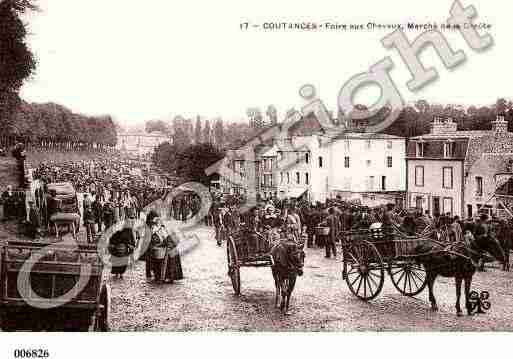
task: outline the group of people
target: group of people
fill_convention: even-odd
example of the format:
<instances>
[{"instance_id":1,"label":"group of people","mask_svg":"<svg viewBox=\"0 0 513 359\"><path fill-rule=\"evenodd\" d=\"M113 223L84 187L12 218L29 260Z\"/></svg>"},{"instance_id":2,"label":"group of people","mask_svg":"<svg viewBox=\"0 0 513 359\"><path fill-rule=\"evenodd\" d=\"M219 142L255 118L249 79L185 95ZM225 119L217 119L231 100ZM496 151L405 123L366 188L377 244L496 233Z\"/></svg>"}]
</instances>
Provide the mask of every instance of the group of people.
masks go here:
<instances>
[{"instance_id":1,"label":"group of people","mask_svg":"<svg viewBox=\"0 0 513 359\"><path fill-rule=\"evenodd\" d=\"M133 166L121 160L110 159L85 162L47 163L41 163L33 172L34 179L41 181L44 200L37 206L40 210L43 226L50 224L50 219L55 213L64 212L78 212L86 230L86 237L89 242L93 241L97 233L125 219L132 219L139 218L142 209L148 204L166 194L166 190L150 182L144 174L143 170L139 167L135 172ZM64 209L61 203L56 198L56 193L47 189L49 183L71 182L77 193L76 208Z\"/></svg>"}]
</instances>

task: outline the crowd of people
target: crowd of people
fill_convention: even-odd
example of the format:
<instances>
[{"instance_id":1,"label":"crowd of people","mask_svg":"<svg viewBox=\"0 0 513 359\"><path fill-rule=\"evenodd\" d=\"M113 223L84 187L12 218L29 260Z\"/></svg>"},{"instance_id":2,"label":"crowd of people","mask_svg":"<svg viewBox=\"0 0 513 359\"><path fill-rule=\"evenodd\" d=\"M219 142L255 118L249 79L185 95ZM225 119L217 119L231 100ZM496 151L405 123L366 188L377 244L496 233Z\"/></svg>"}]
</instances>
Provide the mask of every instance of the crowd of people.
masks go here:
<instances>
[{"instance_id":1,"label":"crowd of people","mask_svg":"<svg viewBox=\"0 0 513 359\"><path fill-rule=\"evenodd\" d=\"M110 159L91 161L59 163L46 162L39 165L33 172L33 179L41 182L41 201L36 194L37 206L41 212L43 226L50 225L52 216L61 212L78 212L86 231L87 241L94 241L95 234L125 219L138 219L142 210L147 204L166 195L166 189L151 182L145 174L145 169L121 160ZM70 182L76 192L76 206L66 208L66 203L59 201L58 194L54 189L48 189L48 184Z\"/></svg>"},{"instance_id":2,"label":"crowd of people","mask_svg":"<svg viewBox=\"0 0 513 359\"><path fill-rule=\"evenodd\" d=\"M337 257L337 242L341 242L342 232L371 229L377 224L387 238L397 238L392 236L420 237L430 233L437 236L437 241L448 244L461 243L468 245L475 238L493 238L500 241L506 252L511 248L511 223L495 216L490 217L483 213L476 217L463 220L458 216L447 213L432 216L427 212L415 209L406 210L392 204L377 206L372 208L344 201L340 197L323 203L311 204L305 201L286 200L282 201L263 201L246 213L240 214L237 204L226 203L222 200L215 201L210 211L207 223L214 226L218 245L229 235L240 236L247 238L249 245L248 253L258 253L265 252L273 242L272 237L291 236L297 241L305 241L307 247L324 247L326 258Z\"/></svg>"}]
</instances>

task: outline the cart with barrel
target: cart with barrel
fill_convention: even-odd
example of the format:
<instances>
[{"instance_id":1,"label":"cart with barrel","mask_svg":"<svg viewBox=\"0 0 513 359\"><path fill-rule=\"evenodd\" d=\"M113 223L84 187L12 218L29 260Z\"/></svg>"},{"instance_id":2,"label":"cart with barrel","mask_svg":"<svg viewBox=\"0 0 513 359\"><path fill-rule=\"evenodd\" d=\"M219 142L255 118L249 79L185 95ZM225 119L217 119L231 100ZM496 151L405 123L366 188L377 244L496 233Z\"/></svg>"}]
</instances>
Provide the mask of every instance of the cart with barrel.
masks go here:
<instances>
[{"instance_id":1,"label":"cart with barrel","mask_svg":"<svg viewBox=\"0 0 513 359\"><path fill-rule=\"evenodd\" d=\"M383 287L387 272L395 288L402 294L406 296L415 296L422 292L428 283L425 270L416 260L415 248L425 242L430 241L427 228L423 233L416 236L408 236L393 228L387 231L380 227L342 232L341 238L343 255L343 277L352 293L357 297L365 301L371 300L378 296Z\"/></svg>"},{"instance_id":2,"label":"cart with barrel","mask_svg":"<svg viewBox=\"0 0 513 359\"><path fill-rule=\"evenodd\" d=\"M109 331L109 319L111 296L104 272L104 266L96 245L77 243L53 243L12 240L0 244L0 283L1 287L0 300L0 318L2 330L21 330L36 331L40 330L59 331Z\"/></svg>"}]
</instances>

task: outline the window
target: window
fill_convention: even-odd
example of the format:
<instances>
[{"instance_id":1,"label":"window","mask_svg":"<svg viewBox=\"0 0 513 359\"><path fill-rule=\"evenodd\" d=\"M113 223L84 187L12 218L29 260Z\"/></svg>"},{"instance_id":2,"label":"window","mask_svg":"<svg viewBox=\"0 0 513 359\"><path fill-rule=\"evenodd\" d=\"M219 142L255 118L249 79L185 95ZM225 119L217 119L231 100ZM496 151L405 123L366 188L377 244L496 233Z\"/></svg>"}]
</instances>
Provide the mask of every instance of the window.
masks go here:
<instances>
[{"instance_id":1,"label":"window","mask_svg":"<svg viewBox=\"0 0 513 359\"><path fill-rule=\"evenodd\" d=\"M424 185L424 166L415 166L415 186L419 187L423 187Z\"/></svg>"},{"instance_id":2,"label":"window","mask_svg":"<svg viewBox=\"0 0 513 359\"><path fill-rule=\"evenodd\" d=\"M442 180L442 187L446 189L452 189L453 187L453 168L451 167L443 167Z\"/></svg>"},{"instance_id":3,"label":"window","mask_svg":"<svg viewBox=\"0 0 513 359\"><path fill-rule=\"evenodd\" d=\"M424 155L424 143L422 142L417 142L416 145L416 157L423 157Z\"/></svg>"},{"instance_id":4,"label":"window","mask_svg":"<svg viewBox=\"0 0 513 359\"><path fill-rule=\"evenodd\" d=\"M350 149L350 144L349 140L346 140L344 143L344 147L345 151L349 151Z\"/></svg>"},{"instance_id":5,"label":"window","mask_svg":"<svg viewBox=\"0 0 513 359\"><path fill-rule=\"evenodd\" d=\"M453 157L454 153L454 142L445 142L444 145L444 157L447 158Z\"/></svg>"},{"instance_id":6,"label":"window","mask_svg":"<svg viewBox=\"0 0 513 359\"><path fill-rule=\"evenodd\" d=\"M350 166L350 158L349 156L345 156L344 159L344 166L345 168L349 168Z\"/></svg>"},{"instance_id":7,"label":"window","mask_svg":"<svg viewBox=\"0 0 513 359\"><path fill-rule=\"evenodd\" d=\"M372 142L370 141L372 140L367 140L366 143L366 149L371 149Z\"/></svg>"},{"instance_id":8,"label":"window","mask_svg":"<svg viewBox=\"0 0 513 359\"><path fill-rule=\"evenodd\" d=\"M296 183L299 184L300 184L300 173L298 172L296 172Z\"/></svg>"},{"instance_id":9,"label":"window","mask_svg":"<svg viewBox=\"0 0 513 359\"><path fill-rule=\"evenodd\" d=\"M308 185L309 183L309 173L305 173L305 184Z\"/></svg>"},{"instance_id":10,"label":"window","mask_svg":"<svg viewBox=\"0 0 513 359\"><path fill-rule=\"evenodd\" d=\"M281 172L280 175L280 184L283 184L284 178L283 172Z\"/></svg>"},{"instance_id":11,"label":"window","mask_svg":"<svg viewBox=\"0 0 513 359\"><path fill-rule=\"evenodd\" d=\"M392 168L393 160L392 161L392 156L387 156L387 158L386 163L388 168Z\"/></svg>"},{"instance_id":12,"label":"window","mask_svg":"<svg viewBox=\"0 0 513 359\"><path fill-rule=\"evenodd\" d=\"M369 167L371 166L371 160L366 160L366 164L368 168Z\"/></svg>"},{"instance_id":13,"label":"window","mask_svg":"<svg viewBox=\"0 0 513 359\"><path fill-rule=\"evenodd\" d=\"M448 213L452 215L453 211L453 199L449 197L444 197L443 200L443 213L446 214Z\"/></svg>"},{"instance_id":14,"label":"window","mask_svg":"<svg viewBox=\"0 0 513 359\"><path fill-rule=\"evenodd\" d=\"M290 184L290 174L291 173L287 172L287 184Z\"/></svg>"},{"instance_id":15,"label":"window","mask_svg":"<svg viewBox=\"0 0 513 359\"><path fill-rule=\"evenodd\" d=\"M476 177L476 196L483 196L483 178L481 177Z\"/></svg>"},{"instance_id":16,"label":"window","mask_svg":"<svg viewBox=\"0 0 513 359\"><path fill-rule=\"evenodd\" d=\"M323 157L321 156L320 155L318 159L319 161L319 168L322 168L323 166Z\"/></svg>"},{"instance_id":17,"label":"window","mask_svg":"<svg viewBox=\"0 0 513 359\"><path fill-rule=\"evenodd\" d=\"M296 153L296 164L299 164L301 160L301 155L300 153Z\"/></svg>"},{"instance_id":18,"label":"window","mask_svg":"<svg viewBox=\"0 0 513 359\"><path fill-rule=\"evenodd\" d=\"M309 155L308 151L305 155L305 161L308 165L309 161Z\"/></svg>"},{"instance_id":19,"label":"window","mask_svg":"<svg viewBox=\"0 0 513 359\"><path fill-rule=\"evenodd\" d=\"M384 192L386 189L386 176L382 176L381 181L381 188Z\"/></svg>"},{"instance_id":20,"label":"window","mask_svg":"<svg viewBox=\"0 0 513 359\"><path fill-rule=\"evenodd\" d=\"M374 189L374 176L369 176L368 183L368 189L369 191L373 191Z\"/></svg>"},{"instance_id":21,"label":"window","mask_svg":"<svg viewBox=\"0 0 513 359\"><path fill-rule=\"evenodd\" d=\"M393 147L392 142L393 141L387 141L386 148L388 149L392 149L392 145Z\"/></svg>"},{"instance_id":22,"label":"window","mask_svg":"<svg viewBox=\"0 0 513 359\"><path fill-rule=\"evenodd\" d=\"M417 196L415 199L415 206L417 209L422 211L423 207L423 197L421 196Z\"/></svg>"}]
</instances>

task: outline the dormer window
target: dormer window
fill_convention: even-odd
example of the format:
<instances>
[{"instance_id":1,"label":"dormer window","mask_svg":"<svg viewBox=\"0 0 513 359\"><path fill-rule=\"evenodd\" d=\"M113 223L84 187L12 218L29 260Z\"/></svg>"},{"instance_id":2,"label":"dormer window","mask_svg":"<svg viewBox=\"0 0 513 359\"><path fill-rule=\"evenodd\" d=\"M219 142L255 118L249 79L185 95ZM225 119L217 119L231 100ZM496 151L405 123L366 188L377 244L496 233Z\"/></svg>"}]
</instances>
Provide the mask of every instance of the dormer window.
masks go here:
<instances>
[{"instance_id":1,"label":"dormer window","mask_svg":"<svg viewBox=\"0 0 513 359\"><path fill-rule=\"evenodd\" d=\"M424 142L422 141L420 141L416 143L416 157L424 157Z\"/></svg>"},{"instance_id":2,"label":"dormer window","mask_svg":"<svg viewBox=\"0 0 513 359\"><path fill-rule=\"evenodd\" d=\"M444 146L444 158L450 158L454 156L454 152L455 144L454 142L449 140L450 141L445 142L443 148Z\"/></svg>"}]
</instances>

